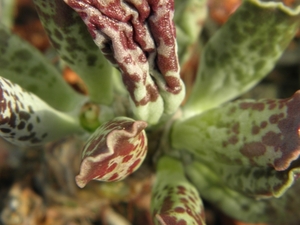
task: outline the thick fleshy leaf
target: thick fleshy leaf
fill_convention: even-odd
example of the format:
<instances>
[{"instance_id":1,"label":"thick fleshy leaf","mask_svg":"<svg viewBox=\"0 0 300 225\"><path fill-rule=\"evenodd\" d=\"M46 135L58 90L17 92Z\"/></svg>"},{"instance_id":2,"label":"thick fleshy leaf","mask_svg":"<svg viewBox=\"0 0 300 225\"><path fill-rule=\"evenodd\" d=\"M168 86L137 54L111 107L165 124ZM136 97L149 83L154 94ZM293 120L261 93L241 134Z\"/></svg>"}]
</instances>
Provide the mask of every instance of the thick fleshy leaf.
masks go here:
<instances>
[{"instance_id":1,"label":"thick fleshy leaf","mask_svg":"<svg viewBox=\"0 0 300 225\"><path fill-rule=\"evenodd\" d=\"M144 120L152 124L157 122L163 114L171 114L175 112L183 100L184 94L184 86L179 75L179 65L177 55L177 48L175 36L175 27L172 20L174 12L174 2L171 0L164 0L156 1L152 0L126 1L109 0L105 1L71 0L65 0L65 2L78 12L87 26L96 44L107 57L113 63L121 70L123 81L130 95L134 112L138 119Z\"/></svg>"},{"instance_id":2,"label":"thick fleshy leaf","mask_svg":"<svg viewBox=\"0 0 300 225\"><path fill-rule=\"evenodd\" d=\"M0 20L6 27L11 28L13 24L14 16L14 8L16 1L14 0L1 0L0 3Z\"/></svg>"},{"instance_id":3,"label":"thick fleshy leaf","mask_svg":"<svg viewBox=\"0 0 300 225\"><path fill-rule=\"evenodd\" d=\"M198 189L204 199L210 202L225 213L232 217L242 221L253 223L267 223L279 225L285 224L292 225L298 225L300 222L300 216L299 212L300 202L299 194L300 188L300 183L298 180L281 198L260 199L258 200L244 195L229 188L225 182L221 180L219 175L211 170L206 166L198 162L190 162L184 166L189 179Z\"/></svg>"},{"instance_id":4,"label":"thick fleshy leaf","mask_svg":"<svg viewBox=\"0 0 300 225\"><path fill-rule=\"evenodd\" d=\"M184 149L195 155L198 160L208 165L214 171L220 175L224 181L231 187L246 194L261 197L275 196L279 197L292 185L299 172L299 163L298 159L300 152L300 139L299 135L300 125L300 118L299 114L300 104L300 90L290 98L281 100L271 99L266 99L257 101L251 100L242 100L227 104L220 108L213 109L201 114L175 124L171 136L172 146L177 149Z\"/></svg>"},{"instance_id":5,"label":"thick fleshy leaf","mask_svg":"<svg viewBox=\"0 0 300 225\"><path fill-rule=\"evenodd\" d=\"M190 98L185 106L185 110L186 116L191 116L217 106L236 97L251 88L261 80L274 66L276 62L297 31L300 21L300 6L293 8L289 8L278 2L267 2L256 0L245 0L228 21L211 39L206 45L201 57L200 66L195 85Z\"/></svg>"},{"instance_id":6,"label":"thick fleshy leaf","mask_svg":"<svg viewBox=\"0 0 300 225\"><path fill-rule=\"evenodd\" d=\"M80 174L76 178L76 182L79 187L84 187L90 180L107 181L117 181L125 178L139 168L145 158L147 151L147 137L144 130L148 124L143 121L135 121L129 118L123 117L118 117L113 120L104 124L97 129L91 136L84 147L82 157L82 161L80 170Z\"/></svg>"},{"instance_id":7,"label":"thick fleshy leaf","mask_svg":"<svg viewBox=\"0 0 300 225\"><path fill-rule=\"evenodd\" d=\"M79 104L83 101L83 97L74 91L63 79L59 73L44 57L40 52L32 46L13 34L0 22L0 76L4 77L15 83L19 84L25 89L33 93L58 110L67 111L73 110Z\"/></svg>"},{"instance_id":8,"label":"thick fleshy leaf","mask_svg":"<svg viewBox=\"0 0 300 225\"><path fill-rule=\"evenodd\" d=\"M49 106L35 95L26 91L16 84L11 83L10 81L4 78L0 77L0 136L12 143L21 146L26 146L39 145L62 137L69 134L79 133L83 133L83 130L77 121L65 114L55 110Z\"/></svg>"},{"instance_id":9,"label":"thick fleshy leaf","mask_svg":"<svg viewBox=\"0 0 300 225\"><path fill-rule=\"evenodd\" d=\"M185 177L184 173L184 169L181 162L172 158L164 156L159 161L157 167L157 175L153 190L153 195L151 209L155 224L160 225L204 225L205 218L203 206L202 202L196 189Z\"/></svg>"},{"instance_id":10,"label":"thick fleshy leaf","mask_svg":"<svg viewBox=\"0 0 300 225\"><path fill-rule=\"evenodd\" d=\"M207 0L184 0L186 1L179 0L175 0L175 10L174 21L176 25L176 29L178 46L178 53L181 66L190 58L194 48L193 47L195 43L199 40L199 36L204 24L204 20L206 19L207 15Z\"/></svg>"},{"instance_id":11,"label":"thick fleshy leaf","mask_svg":"<svg viewBox=\"0 0 300 225\"><path fill-rule=\"evenodd\" d=\"M53 45L56 49L61 57L83 80L87 86L91 100L97 103L104 104L109 104L113 101L112 82L112 67L105 58L94 43L85 25L77 13L75 12L61 0L33 0L40 18Z\"/></svg>"}]
</instances>

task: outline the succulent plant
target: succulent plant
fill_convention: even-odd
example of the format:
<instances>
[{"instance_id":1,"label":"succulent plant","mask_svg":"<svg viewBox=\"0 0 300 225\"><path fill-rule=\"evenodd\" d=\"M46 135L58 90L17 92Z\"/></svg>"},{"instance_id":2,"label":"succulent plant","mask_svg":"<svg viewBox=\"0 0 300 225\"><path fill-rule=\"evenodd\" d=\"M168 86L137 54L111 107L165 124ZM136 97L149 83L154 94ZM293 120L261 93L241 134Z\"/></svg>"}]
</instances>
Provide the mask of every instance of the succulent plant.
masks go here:
<instances>
[{"instance_id":1,"label":"succulent plant","mask_svg":"<svg viewBox=\"0 0 300 225\"><path fill-rule=\"evenodd\" d=\"M227 214L242 221L281 224L297 224L300 220L297 210L300 205L300 199L297 195L299 186L300 122L300 91L287 99L233 100L253 87L268 74L295 35L300 23L300 6L296 1L288 6L279 1L245 0L228 20L209 40L201 50L198 69L191 66L200 43L199 36L207 14L207 0L94 0L33 0L42 23L61 60L60 65L54 66L38 51L11 32L11 10L14 1L2 0L0 12L0 54L0 135L9 142L22 147L40 146L72 134L82 137L86 142L82 152L82 160L79 174L76 178L77 185L82 188L91 180L111 182L124 179L136 171L143 163L147 166L154 164L156 177L153 185L151 209L154 223L159 225L188 224L206 224L202 198L213 204ZM87 89L87 95L82 95L71 88L62 78L61 71L66 66L70 67L83 81ZM197 75L192 83L185 85L181 77L190 76L188 70Z\"/></svg>"}]
</instances>

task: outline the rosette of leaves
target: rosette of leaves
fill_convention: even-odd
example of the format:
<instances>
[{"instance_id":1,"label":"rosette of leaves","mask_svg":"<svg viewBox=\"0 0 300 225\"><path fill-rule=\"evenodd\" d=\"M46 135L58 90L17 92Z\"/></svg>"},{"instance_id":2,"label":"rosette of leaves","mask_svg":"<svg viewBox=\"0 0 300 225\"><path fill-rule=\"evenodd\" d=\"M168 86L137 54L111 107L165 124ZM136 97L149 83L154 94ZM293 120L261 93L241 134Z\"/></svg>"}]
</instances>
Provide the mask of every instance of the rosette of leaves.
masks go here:
<instances>
[{"instance_id":1,"label":"rosette of leaves","mask_svg":"<svg viewBox=\"0 0 300 225\"><path fill-rule=\"evenodd\" d=\"M90 180L113 181L124 179L142 164L147 152L147 135L151 153L157 166L156 170L157 176L153 188L152 212L155 224L205 224L205 217L200 196L213 203L226 213L243 221L297 224L300 220L297 211L300 201L297 195L298 187L300 142L299 138L300 120L298 114L300 106L299 91L288 99L241 100L227 103L253 87L270 71L297 31L300 21L300 6L288 7L281 2L245 0L224 26L212 37L203 49L194 86L185 104L180 108L185 89L179 75L181 65L187 62L192 56L189 51L197 42L202 22L206 14L206 1L136 0L107 0L103 1L73 0L34 0L40 17L54 47L65 64L77 72L87 86L88 96L82 96L69 87L60 75L60 69L53 66L38 52L17 37L4 25L0 24L0 87L1 107L0 134L4 139L21 146L39 145L73 133L89 137L83 150L80 172L76 179L78 185L83 188ZM176 30L178 34L179 58L177 54ZM107 59L119 70L114 69Z\"/></svg>"}]
</instances>

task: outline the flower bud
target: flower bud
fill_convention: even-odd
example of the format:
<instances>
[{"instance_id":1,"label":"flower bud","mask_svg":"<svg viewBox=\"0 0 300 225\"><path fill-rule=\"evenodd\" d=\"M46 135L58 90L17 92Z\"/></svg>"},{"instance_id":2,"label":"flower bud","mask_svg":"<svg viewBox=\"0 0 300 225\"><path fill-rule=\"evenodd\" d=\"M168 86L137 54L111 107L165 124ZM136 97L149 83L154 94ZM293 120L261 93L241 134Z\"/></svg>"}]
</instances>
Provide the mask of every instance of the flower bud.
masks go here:
<instances>
[{"instance_id":1,"label":"flower bud","mask_svg":"<svg viewBox=\"0 0 300 225\"><path fill-rule=\"evenodd\" d=\"M83 150L82 161L80 170L80 174L76 178L76 182L79 187L84 187L89 180L110 181L117 181L123 179L138 169L146 156L147 148L147 138L144 130L148 124L143 121L135 121L129 118L123 117L119 117L102 125L96 130L87 142Z\"/></svg>"}]
</instances>

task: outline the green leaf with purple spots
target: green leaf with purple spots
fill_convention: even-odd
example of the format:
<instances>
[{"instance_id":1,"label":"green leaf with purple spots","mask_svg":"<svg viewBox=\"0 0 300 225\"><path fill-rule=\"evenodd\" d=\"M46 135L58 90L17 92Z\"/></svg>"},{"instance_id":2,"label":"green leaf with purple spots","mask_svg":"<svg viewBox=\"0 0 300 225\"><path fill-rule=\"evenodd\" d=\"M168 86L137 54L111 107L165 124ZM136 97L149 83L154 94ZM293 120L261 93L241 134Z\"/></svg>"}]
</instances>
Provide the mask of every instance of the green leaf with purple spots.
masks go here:
<instances>
[{"instance_id":1,"label":"green leaf with purple spots","mask_svg":"<svg viewBox=\"0 0 300 225\"><path fill-rule=\"evenodd\" d=\"M280 198L257 199L247 196L229 188L227 183L222 180L219 175L203 164L195 161L187 163L185 166L186 173L189 179L196 187L201 194L203 199L208 201L228 215L241 221L252 223L267 223L279 225L285 224L294 225L298 225L300 222L300 216L299 212L300 202L299 194L300 188L300 182L298 181Z\"/></svg>"},{"instance_id":2,"label":"green leaf with purple spots","mask_svg":"<svg viewBox=\"0 0 300 225\"><path fill-rule=\"evenodd\" d=\"M80 134L84 132L77 120L67 115L52 108L39 98L33 94L22 89L19 85L15 84L4 78L0 77L0 136L12 143L19 146L29 146L38 145L61 138L67 135L76 133Z\"/></svg>"},{"instance_id":3,"label":"green leaf with purple spots","mask_svg":"<svg viewBox=\"0 0 300 225\"><path fill-rule=\"evenodd\" d=\"M4 77L15 83L19 84L25 89L33 93L58 110L67 111L73 110L77 105L83 101L83 97L75 92L63 79L55 67L50 64L39 51L29 44L22 40L17 36L13 34L0 21L0 76Z\"/></svg>"},{"instance_id":4,"label":"green leaf with purple spots","mask_svg":"<svg viewBox=\"0 0 300 225\"><path fill-rule=\"evenodd\" d=\"M298 159L300 152L300 139L299 135L300 127L300 118L299 114L300 104L300 90L288 99L265 99L257 101L251 100L242 100L226 104L223 107L210 110L204 113L179 122L175 123L171 134L171 138L172 146L176 149L185 150L193 154L198 160L211 168L214 172L218 174L225 183L232 188L245 194L260 197L281 196L294 182L299 173L300 163Z\"/></svg>"},{"instance_id":5,"label":"green leaf with purple spots","mask_svg":"<svg viewBox=\"0 0 300 225\"><path fill-rule=\"evenodd\" d=\"M280 56L296 33L300 22L300 6L293 8L289 8L282 3L276 2L261 2L258 0L245 0L224 26L212 37L203 50L196 82L190 98L185 106L185 110L186 116L194 115L219 105L238 96L251 88L259 82L274 66Z\"/></svg>"},{"instance_id":6,"label":"green leaf with purple spots","mask_svg":"<svg viewBox=\"0 0 300 225\"><path fill-rule=\"evenodd\" d=\"M157 177L153 188L151 208L155 224L158 225L204 225L205 217L202 202L196 189L185 177L184 173L184 169L181 162L171 157L163 156L159 161L157 167Z\"/></svg>"},{"instance_id":7,"label":"green leaf with purple spots","mask_svg":"<svg viewBox=\"0 0 300 225\"><path fill-rule=\"evenodd\" d=\"M88 89L88 93L92 101L101 104L111 104L113 99L113 87L112 78L113 68L94 43L85 25L78 14L67 5L65 4L63 0L34 0L38 14L45 29L53 45L58 52L62 60L67 63L67 65L79 75L85 83Z\"/></svg>"}]
</instances>

